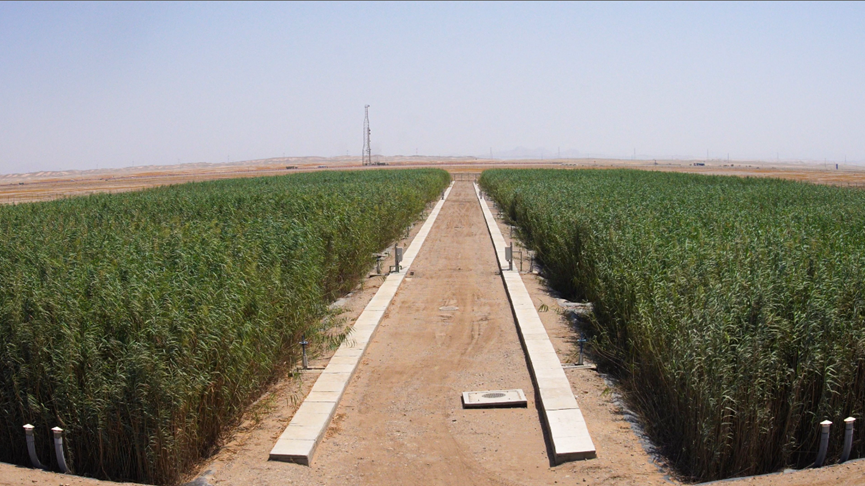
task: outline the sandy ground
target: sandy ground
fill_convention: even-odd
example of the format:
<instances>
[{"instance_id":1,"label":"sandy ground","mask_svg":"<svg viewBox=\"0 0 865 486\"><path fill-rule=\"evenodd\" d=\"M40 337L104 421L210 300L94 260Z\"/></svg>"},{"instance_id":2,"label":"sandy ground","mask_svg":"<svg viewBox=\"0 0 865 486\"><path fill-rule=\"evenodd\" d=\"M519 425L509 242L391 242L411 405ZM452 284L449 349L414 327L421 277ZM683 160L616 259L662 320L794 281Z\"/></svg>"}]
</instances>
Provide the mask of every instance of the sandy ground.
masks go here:
<instances>
[{"instance_id":1,"label":"sandy ground","mask_svg":"<svg viewBox=\"0 0 865 486\"><path fill-rule=\"evenodd\" d=\"M791 471L739 479L726 480L709 483L715 486L804 486L821 485L844 486L860 486L865 485L865 460L855 460L844 464L828 466L820 469L810 469L798 471Z\"/></svg>"},{"instance_id":2,"label":"sandy ground","mask_svg":"<svg viewBox=\"0 0 865 486\"><path fill-rule=\"evenodd\" d=\"M572 369L567 372L598 451L598 459L550 466L528 370L480 210L469 182L458 182L413 266L414 274L404 281L352 381L311 467L267 461L269 450L296 410L298 399L309 391L317 372L303 373L300 380L284 378L259 400L217 454L201 466L196 484L241 484L653 484L677 483L660 459L649 454L611 387L593 370ZM865 460L820 469L734 480L758 485L865 484ZM548 311L539 313L564 364L572 357L574 334L559 307L538 276L524 275L524 281L537 306ZM530 401L527 409L462 410L458 396L462 391L522 387ZM0 484L40 484L98 485L103 482L0 464ZM374 276L342 303L348 321L357 317L382 281ZM478 170L469 165L456 170L465 174ZM324 366L327 358L312 361L313 366Z\"/></svg>"},{"instance_id":3,"label":"sandy ground","mask_svg":"<svg viewBox=\"0 0 865 486\"><path fill-rule=\"evenodd\" d=\"M72 170L14 174L0 174L0 204L38 201L103 192L127 192L151 187L189 182L231 178L252 177L334 169L345 170L368 169L361 166L359 157L290 157L219 164L204 163L161 166L145 166L124 168L80 171ZM751 161L744 162L672 160L567 159L545 160L488 160L471 157L396 157L377 157L385 166L371 168L439 167L456 172L475 172L492 167L538 167L571 169L590 168L627 168L750 177L772 177L846 186L865 187L865 166L844 165L835 170L833 164Z\"/></svg>"}]
</instances>

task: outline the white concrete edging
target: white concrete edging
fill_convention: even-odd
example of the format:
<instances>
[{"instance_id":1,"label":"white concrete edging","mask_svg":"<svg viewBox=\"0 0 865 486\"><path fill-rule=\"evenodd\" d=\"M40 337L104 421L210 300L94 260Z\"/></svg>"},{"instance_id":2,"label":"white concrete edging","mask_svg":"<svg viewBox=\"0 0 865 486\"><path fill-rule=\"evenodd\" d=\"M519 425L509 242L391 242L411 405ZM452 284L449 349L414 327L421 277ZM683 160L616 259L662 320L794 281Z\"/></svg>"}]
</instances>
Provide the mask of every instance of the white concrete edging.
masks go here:
<instances>
[{"instance_id":1,"label":"white concrete edging","mask_svg":"<svg viewBox=\"0 0 865 486\"><path fill-rule=\"evenodd\" d=\"M452 181L450 186L445 190L444 197L437 203L403 255L400 272L390 274L360 315L353 326L353 332L335 353L322 373L317 379L310 392L297 410L289 424L272 449L269 455L270 460L294 462L306 465L310 464L317 446L323 437L347 386L357 367L379 323L430 231L453 186Z\"/></svg>"},{"instance_id":2,"label":"white concrete edging","mask_svg":"<svg viewBox=\"0 0 865 486\"><path fill-rule=\"evenodd\" d=\"M503 281L517 322L520 335L540 399L539 404L552 448L554 464L559 464L569 461L596 457L596 451L584 419L571 389L569 381L518 271L509 270L510 266L505 257L505 240L486 201L482 199L479 186L473 183L495 249Z\"/></svg>"}]
</instances>

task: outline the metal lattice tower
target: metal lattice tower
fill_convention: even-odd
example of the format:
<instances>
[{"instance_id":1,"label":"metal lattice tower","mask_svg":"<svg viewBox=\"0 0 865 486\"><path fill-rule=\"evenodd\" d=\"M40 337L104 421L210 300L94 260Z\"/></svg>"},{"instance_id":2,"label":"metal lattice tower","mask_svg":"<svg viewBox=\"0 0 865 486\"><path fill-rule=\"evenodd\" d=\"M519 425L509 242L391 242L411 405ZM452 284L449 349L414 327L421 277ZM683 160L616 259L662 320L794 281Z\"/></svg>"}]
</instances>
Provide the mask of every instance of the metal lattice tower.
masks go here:
<instances>
[{"instance_id":1,"label":"metal lattice tower","mask_svg":"<svg viewBox=\"0 0 865 486\"><path fill-rule=\"evenodd\" d=\"M362 166L372 165L371 150L370 139L370 135L371 131L369 125L369 117L368 113L370 105L365 105L364 135L364 144L362 154Z\"/></svg>"}]
</instances>

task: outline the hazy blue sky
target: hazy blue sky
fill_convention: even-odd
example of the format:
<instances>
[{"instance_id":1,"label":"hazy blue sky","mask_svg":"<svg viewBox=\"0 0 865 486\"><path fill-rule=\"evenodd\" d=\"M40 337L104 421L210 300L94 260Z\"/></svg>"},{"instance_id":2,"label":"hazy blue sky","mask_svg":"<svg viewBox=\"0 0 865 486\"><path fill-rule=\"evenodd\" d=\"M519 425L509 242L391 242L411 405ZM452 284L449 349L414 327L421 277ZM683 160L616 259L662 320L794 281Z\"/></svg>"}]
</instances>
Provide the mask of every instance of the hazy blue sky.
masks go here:
<instances>
[{"instance_id":1,"label":"hazy blue sky","mask_svg":"<svg viewBox=\"0 0 865 486\"><path fill-rule=\"evenodd\" d=\"M820 160L865 162L865 3L763 4L540 4L391 4L276 4L0 3L0 8L0 173L190 162L222 162L290 155L359 155L362 147L363 106L370 103L373 149L382 154L470 155L511 154L516 147L567 153L650 158L676 156L713 157Z\"/></svg>"}]
</instances>

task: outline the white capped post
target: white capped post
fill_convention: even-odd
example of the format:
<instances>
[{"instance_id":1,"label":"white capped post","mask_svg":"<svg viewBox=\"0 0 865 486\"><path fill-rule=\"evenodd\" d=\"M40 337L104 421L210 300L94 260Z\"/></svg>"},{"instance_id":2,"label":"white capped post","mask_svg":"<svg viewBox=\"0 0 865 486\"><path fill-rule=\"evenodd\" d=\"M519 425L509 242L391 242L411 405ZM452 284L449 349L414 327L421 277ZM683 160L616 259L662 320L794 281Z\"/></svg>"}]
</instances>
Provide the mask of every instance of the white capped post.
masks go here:
<instances>
[{"instance_id":1,"label":"white capped post","mask_svg":"<svg viewBox=\"0 0 865 486\"><path fill-rule=\"evenodd\" d=\"M63 447L63 439L62 437L63 429L55 426L52 430L54 438L55 451L58 465L62 473L68 473L68 468L66 464Z\"/></svg>"},{"instance_id":2,"label":"white capped post","mask_svg":"<svg viewBox=\"0 0 865 486\"><path fill-rule=\"evenodd\" d=\"M27 424L23 426L26 436L26 440L28 451L30 458L33 467L41 469L46 469L40 462L36 453L35 445L34 430L34 426L30 424Z\"/></svg>"},{"instance_id":3,"label":"white capped post","mask_svg":"<svg viewBox=\"0 0 865 486\"><path fill-rule=\"evenodd\" d=\"M821 427L821 437L819 449L817 458L813 466L818 468L823 466L826 457L828 446L830 432L830 428L832 424L832 422L828 420L824 420L824 421L820 423Z\"/></svg>"},{"instance_id":4,"label":"white capped post","mask_svg":"<svg viewBox=\"0 0 865 486\"><path fill-rule=\"evenodd\" d=\"M844 420L845 424L845 433L843 449L842 455L839 462L846 462L849 458L851 452L854 428L854 424L856 419L852 417L849 417Z\"/></svg>"}]
</instances>

